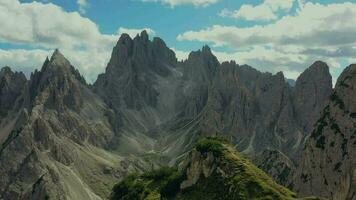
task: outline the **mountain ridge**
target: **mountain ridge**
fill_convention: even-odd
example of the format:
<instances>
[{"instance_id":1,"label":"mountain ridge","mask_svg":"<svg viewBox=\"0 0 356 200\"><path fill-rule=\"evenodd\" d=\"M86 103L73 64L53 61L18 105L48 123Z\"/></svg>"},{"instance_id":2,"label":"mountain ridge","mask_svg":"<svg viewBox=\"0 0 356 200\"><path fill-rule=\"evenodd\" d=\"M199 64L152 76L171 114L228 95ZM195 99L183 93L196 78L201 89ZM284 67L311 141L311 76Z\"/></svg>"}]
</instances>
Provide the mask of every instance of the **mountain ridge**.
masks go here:
<instances>
[{"instance_id":1,"label":"mountain ridge","mask_svg":"<svg viewBox=\"0 0 356 200\"><path fill-rule=\"evenodd\" d=\"M5 108L12 111L1 119L7 124L1 123L0 136L1 145L0 158L0 174L7 175L0 182L0 194L5 198L14 195L20 199L38 199L47 196L62 199L100 199L107 198L113 184L132 171L141 172L163 165L175 165L181 163L192 148L196 139L207 136L222 135L247 157L253 157L267 149L275 150L289 157L292 162L281 159L275 159L287 164L291 170L286 176L292 176L312 128L311 124L315 123L332 93L331 76L325 63L317 62L310 66L298 79L294 88L288 84L282 72L275 74L261 72L247 65L238 65L234 61L220 63L207 46L190 54L187 60L179 62L173 53L160 38L149 39L146 31L132 39L128 34L123 34L114 48L105 72L101 74L93 85L88 85L82 76L57 49L50 59L46 59L40 71L35 71L28 80L23 81L21 92L13 95L19 104L15 109ZM279 166L273 166L263 169L274 177L281 175L275 173ZM11 102L0 95L0 102ZM313 95L316 87L318 92Z\"/></svg>"}]
</instances>

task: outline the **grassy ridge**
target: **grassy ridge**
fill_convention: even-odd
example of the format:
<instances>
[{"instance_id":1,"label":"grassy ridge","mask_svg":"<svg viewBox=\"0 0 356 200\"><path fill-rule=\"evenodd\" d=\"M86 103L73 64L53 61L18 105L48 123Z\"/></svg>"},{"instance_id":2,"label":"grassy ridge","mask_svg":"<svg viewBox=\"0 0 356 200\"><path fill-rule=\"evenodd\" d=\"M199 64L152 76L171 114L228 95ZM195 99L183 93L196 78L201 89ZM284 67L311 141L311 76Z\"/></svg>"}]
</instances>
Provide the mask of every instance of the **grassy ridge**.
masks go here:
<instances>
[{"instance_id":1,"label":"grassy ridge","mask_svg":"<svg viewBox=\"0 0 356 200\"><path fill-rule=\"evenodd\" d=\"M145 173L141 175L133 174L127 177L113 188L111 200L131 200L176 199L193 200L197 199L214 200L224 199L245 200L290 200L297 199L295 193L280 185L273 181L271 177L255 166L232 148L225 140L217 138L203 138L198 140L195 146L195 151L199 152L203 160L208 153L212 153L214 157L214 164L217 166L211 175L206 178L202 176L193 186L183 189L180 188L181 183L188 178L186 171L189 165L185 169L181 170L174 168L165 167ZM319 199L317 198L307 198L310 199ZM196 162L191 160L188 162Z\"/></svg>"}]
</instances>

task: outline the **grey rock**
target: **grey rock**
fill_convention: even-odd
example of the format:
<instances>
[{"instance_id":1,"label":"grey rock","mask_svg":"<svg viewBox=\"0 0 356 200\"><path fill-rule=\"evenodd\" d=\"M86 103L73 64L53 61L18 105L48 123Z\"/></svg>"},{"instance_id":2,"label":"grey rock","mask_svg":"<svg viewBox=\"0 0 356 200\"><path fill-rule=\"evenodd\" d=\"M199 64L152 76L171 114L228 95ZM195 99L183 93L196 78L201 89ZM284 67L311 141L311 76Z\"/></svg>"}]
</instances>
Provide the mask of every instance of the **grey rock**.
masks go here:
<instances>
[{"instance_id":1,"label":"grey rock","mask_svg":"<svg viewBox=\"0 0 356 200\"><path fill-rule=\"evenodd\" d=\"M355 92L356 78L356 65L349 65L343 72L338 79L334 90L328 102L323 111L321 116L315 125L308 140L299 166L293 184L294 188L302 197L310 194L317 195L333 199L342 199L351 200L355 198L356 192L356 180L355 176L356 156L355 152L356 146L356 134L355 130L356 108L355 104L356 100Z\"/></svg>"}]
</instances>

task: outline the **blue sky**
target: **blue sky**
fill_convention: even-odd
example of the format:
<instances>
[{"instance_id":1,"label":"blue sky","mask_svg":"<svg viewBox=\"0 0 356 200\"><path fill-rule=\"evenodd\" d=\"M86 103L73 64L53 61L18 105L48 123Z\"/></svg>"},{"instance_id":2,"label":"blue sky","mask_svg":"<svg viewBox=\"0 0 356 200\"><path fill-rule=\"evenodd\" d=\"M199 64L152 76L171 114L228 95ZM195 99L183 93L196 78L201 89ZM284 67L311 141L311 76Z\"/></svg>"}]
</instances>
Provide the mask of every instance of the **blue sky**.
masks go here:
<instances>
[{"instance_id":1,"label":"blue sky","mask_svg":"<svg viewBox=\"0 0 356 200\"><path fill-rule=\"evenodd\" d=\"M262 71L276 72L283 71L286 77L295 79L303 70L317 60L322 60L328 63L334 80L345 66L356 61L356 1L328 0L255 0L251 1L243 0L41 0L37 1L27 0L1 0L0 8L0 66L9 65L28 74L35 68L40 68L46 56L50 55L54 48L59 48L90 82L94 81L98 73L103 72L108 61L112 48L122 32L128 32L133 36L143 29L147 29L151 35L160 37L166 41L167 45L175 50L179 59L184 59L190 51L199 49L203 44L209 44L220 61L234 59L240 64L248 64Z\"/></svg>"}]
</instances>

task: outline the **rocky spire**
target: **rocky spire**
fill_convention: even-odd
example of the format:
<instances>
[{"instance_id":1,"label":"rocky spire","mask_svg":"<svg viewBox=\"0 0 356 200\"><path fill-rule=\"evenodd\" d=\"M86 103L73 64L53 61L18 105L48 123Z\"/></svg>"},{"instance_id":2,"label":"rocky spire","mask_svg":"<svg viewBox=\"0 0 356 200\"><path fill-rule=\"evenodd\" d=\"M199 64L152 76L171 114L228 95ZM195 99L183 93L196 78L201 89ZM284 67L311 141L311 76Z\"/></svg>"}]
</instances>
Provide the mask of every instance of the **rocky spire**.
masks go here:
<instances>
[{"instance_id":1,"label":"rocky spire","mask_svg":"<svg viewBox=\"0 0 356 200\"><path fill-rule=\"evenodd\" d=\"M49 60L47 57L40 71L36 71L31 75L30 84L30 91L32 102L35 104L42 104L56 107L62 109L65 105L72 108L79 108L81 103L81 95L80 88L86 87L86 83L84 78L80 74L78 70L74 68L58 49L56 49ZM53 93L49 96L48 93Z\"/></svg>"},{"instance_id":2,"label":"rocky spire","mask_svg":"<svg viewBox=\"0 0 356 200\"><path fill-rule=\"evenodd\" d=\"M205 82L211 82L214 76L218 70L219 64L220 66L219 62L215 56L213 55L209 46L205 45L201 50L191 52L189 55L187 60L183 63L185 71L184 70L184 75L186 79L195 79L196 81Z\"/></svg>"},{"instance_id":3,"label":"rocky spire","mask_svg":"<svg viewBox=\"0 0 356 200\"><path fill-rule=\"evenodd\" d=\"M111 58L106 69L106 73L99 76L94 85L94 89L102 96L105 98L112 96L107 99L116 100L110 104L117 108L119 103L124 107L120 101L124 100L124 104L129 107L139 109L145 104L152 106L156 105L158 92L153 87L156 78L155 76L165 77L170 76L172 69L176 67L177 63L174 52L167 47L163 40L159 38L155 38L151 41L146 31L143 31L132 40L128 34L122 34L117 44L114 48ZM119 87L111 89L114 85Z\"/></svg>"},{"instance_id":4,"label":"rocky spire","mask_svg":"<svg viewBox=\"0 0 356 200\"><path fill-rule=\"evenodd\" d=\"M299 76L296 82L295 89L295 103L296 111L299 117L301 125L303 126L303 131L308 134L310 132L313 125L316 121L321 111L324 107L328 98L331 94L332 90L332 78L330 74L328 65L324 62L320 61L316 61Z\"/></svg>"},{"instance_id":5,"label":"rocky spire","mask_svg":"<svg viewBox=\"0 0 356 200\"><path fill-rule=\"evenodd\" d=\"M18 106L20 106L15 104L18 98L22 95L27 84L27 81L25 75L21 72L13 72L10 67L5 67L1 68L0 73L0 119L6 115L7 115L10 110L13 109L18 109L14 107ZM18 103L22 103L24 102L20 102Z\"/></svg>"}]
</instances>

